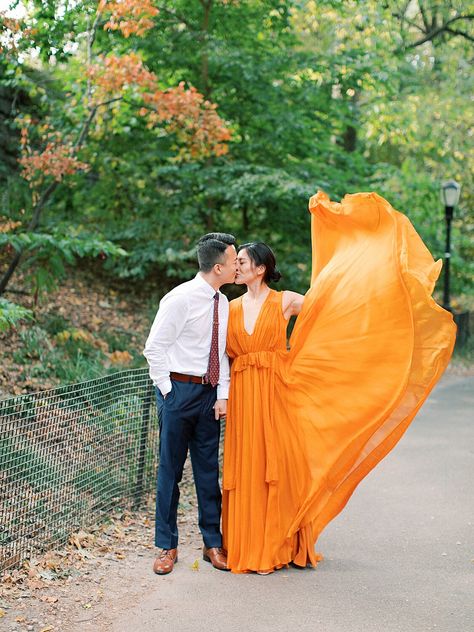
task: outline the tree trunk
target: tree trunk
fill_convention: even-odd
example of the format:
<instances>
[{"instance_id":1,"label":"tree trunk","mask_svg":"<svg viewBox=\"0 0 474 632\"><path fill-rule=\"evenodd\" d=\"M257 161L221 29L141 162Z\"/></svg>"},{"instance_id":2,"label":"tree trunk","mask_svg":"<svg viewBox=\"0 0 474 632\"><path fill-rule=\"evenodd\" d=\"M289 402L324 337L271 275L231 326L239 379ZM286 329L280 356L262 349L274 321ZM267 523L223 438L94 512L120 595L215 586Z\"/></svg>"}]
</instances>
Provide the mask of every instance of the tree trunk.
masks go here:
<instances>
[{"instance_id":1,"label":"tree trunk","mask_svg":"<svg viewBox=\"0 0 474 632\"><path fill-rule=\"evenodd\" d=\"M201 28L201 36L200 38L202 46L201 53L201 89L203 94L206 99L210 98L211 89L209 83L209 61L208 52L209 30L209 26L212 3L212 0L200 0L204 10ZM211 196L206 196L205 203L206 208L205 215L205 224L207 232L214 232L215 201ZM209 157L206 162L206 167L210 167L213 160Z\"/></svg>"},{"instance_id":2,"label":"tree trunk","mask_svg":"<svg viewBox=\"0 0 474 632\"><path fill-rule=\"evenodd\" d=\"M209 99L211 91L209 83L209 62L208 49L209 25L212 2L212 0L202 1L204 12L201 28L201 40L202 44L201 59L201 84L202 92L206 99Z\"/></svg>"},{"instance_id":3,"label":"tree trunk","mask_svg":"<svg viewBox=\"0 0 474 632\"><path fill-rule=\"evenodd\" d=\"M357 131L355 127L348 125L343 135L343 147L348 153L352 153L356 150L357 140Z\"/></svg>"},{"instance_id":4,"label":"tree trunk","mask_svg":"<svg viewBox=\"0 0 474 632\"><path fill-rule=\"evenodd\" d=\"M242 225L243 231L246 235L249 231L250 225L248 210L247 204L242 207Z\"/></svg>"}]
</instances>

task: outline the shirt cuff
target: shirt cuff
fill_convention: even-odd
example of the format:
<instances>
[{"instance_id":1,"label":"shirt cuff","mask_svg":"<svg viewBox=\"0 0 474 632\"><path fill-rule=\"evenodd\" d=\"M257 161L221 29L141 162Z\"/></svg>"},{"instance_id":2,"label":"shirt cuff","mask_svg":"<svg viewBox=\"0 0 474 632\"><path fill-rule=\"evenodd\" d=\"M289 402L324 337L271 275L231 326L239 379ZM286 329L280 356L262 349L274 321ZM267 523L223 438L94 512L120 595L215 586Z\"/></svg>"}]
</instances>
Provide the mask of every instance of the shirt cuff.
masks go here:
<instances>
[{"instance_id":1,"label":"shirt cuff","mask_svg":"<svg viewBox=\"0 0 474 632\"><path fill-rule=\"evenodd\" d=\"M219 385L218 383L217 388L217 399L223 399L227 400L228 398L229 390L229 386Z\"/></svg>"},{"instance_id":2,"label":"shirt cuff","mask_svg":"<svg viewBox=\"0 0 474 632\"><path fill-rule=\"evenodd\" d=\"M158 382L160 383L155 383L155 386L159 389L163 396L163 397L167 395L172 389L172 384L170 379L168 377L168 379Z\"/></svg>"}]
</instances>

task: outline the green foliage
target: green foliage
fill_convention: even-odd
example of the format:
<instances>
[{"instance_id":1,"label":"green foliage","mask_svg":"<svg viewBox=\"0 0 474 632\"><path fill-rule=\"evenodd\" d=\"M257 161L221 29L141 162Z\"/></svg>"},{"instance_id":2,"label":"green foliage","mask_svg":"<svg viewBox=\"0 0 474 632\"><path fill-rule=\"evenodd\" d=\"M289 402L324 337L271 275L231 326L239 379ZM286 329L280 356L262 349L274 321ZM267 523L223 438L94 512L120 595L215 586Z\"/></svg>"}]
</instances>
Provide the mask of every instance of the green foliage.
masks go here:
<instances>
[{"instance_id":1,"label":"green foliage","mask_svg":"<svg viewBox=\"0 0 474 632\"><path fill-rule=\"evenodd\" d=\"M0 297L0 332L5 331L17 325L20 321L32 318L32 312L25 308Z\"/></svg>"},{"instance_id":2,"label":"green foliage","mask_svg":"<svg viewBox=\"0 0 474 632\"><path fill-rule=\"evenodd\" d=\"M458 365L466 369L470 369L474 363L474 337L471 332L471 335L467 337L467 339L463 345L456 345L454 352L454 358ZM472 309L471 314L472 316ZM472 328L472 322L471 325Z\"/></svg>"},{"instance_id":3,"label":"green foliage","mask_svg":"<svg viewBox=\"0 0 474 632\"><path fill-rule=\"evenodd\" d=\"M47 380L53 378L61 383L70 383L86 381L117 370L117 365L112 365L108 360L108 352L120 351L126 348L126 336L111 330L105 338L97 338L85 330L72 327L59 315L55 317L50 316L44 325L36 325L20 331L19 336L20 343L12 355L15 363L26 366L30 378L42 377ZM128 366L132 368L143 366L143 358L137 352Z\"/></svg>"},{"instance_id":4,"label":"green foliage","mask_svg":"<svg viewBox=\"0 0 474 632\"><path fill-rule=\"evenodd\" d=\"M55 288L58 281L65 273L65 265L74 263L76 259L85 258L97 258L101 260L111 257L126 257L127 253L122 247L108 240L83 232L80 227L72 228L56 228L51 234L43 233L0 233L0 248L8 246L16 251L21 251L25 260L24 267L25 271L29 271L28 281L36 293Z\"/></svg>"},{"instance_id":5,"label":"green foliage","mask_svg":"<svg viewBox=\"0 0 474 632\"><path fill-rule=\"evenodd\" d=\"M443 208L439 200L440 182L452 177L462 183L462 195L453 226L452 290L459 295L472 295L474 250L473 187L474 157L470 140L470 99L474 79L468 61L472 55L470 39L447 31L417 45L424 24L417 2L410 3L410 16L403 16L400 3L382 3L371 0L340 2L334 0L213 2L207 15L200 1L176 0L155 18L155 27L144 37L127 37L98 29L95 46L102 52L140 52L149 69L157 74L164 88L185 81L214 101L234 132L228 156L176 165L176 139L148 127L126 102L116 110L104 112L80 155L92 168L58 187L37 239L29 234L4 236L0 244L27 248L25 259L34 289L52 287L68 262L80 257L106 257L104 266L112 277L155 281L163 291L195 271L194 244L200 234L213 230L233 231L240 242L259 238L275 247L286 287L304 292L309 279L310 253L308 197L321 187L335 199L360 190L376 190L410 218L436 258L443 257L445 234ZM83 117L84 65L87 60L83 33L93 21L96 3L87 1L63 11L54 3L33 1L28 20L36 31L28 46L36 46L42 62L34 71L28 66L28 55L3 62L0 96L17 94L16 111L4 116L12 131L14 116L49 116L58 128L76 134ZM8 177L0 174L5 184L2 215L23 222L27 191L10 169ZM455 0L430 6L428 17L440 23L462 10Z\"/></svg>"},{"instance_id":6,"label":"green foliage","mask_svg":"<svg viewBox=\"0 0 474 632\"><path fill-rule=\"evenodd\" d=\"M53 336L67 329L69 325L69 323L65 317L60 314L54 312L47 315L43 324L43 327L46 332L52 336Z\"/></svg>"},{"instance_id":7,"label":"green foliage","mask_svg":"<svg viewBox=\"0 0 474 632\"><path fill-rule=\"evenodd\" d=\"M408 216L418 232L420 233L435 259L443 258L445 250L445 225L444 208L440 201L439 184L426 172L417 170L414 159L407 159L399 169L389 164L381 165L378 171L373 173L372 180L373 187L389 200L394 208L403 212ZM453 252L451 259L451 267L456 286L456 294L472 293L474 279L474 254L473 237L474 227L466 210L457 208L452 233Z\"/></svg>"}]
</instances>

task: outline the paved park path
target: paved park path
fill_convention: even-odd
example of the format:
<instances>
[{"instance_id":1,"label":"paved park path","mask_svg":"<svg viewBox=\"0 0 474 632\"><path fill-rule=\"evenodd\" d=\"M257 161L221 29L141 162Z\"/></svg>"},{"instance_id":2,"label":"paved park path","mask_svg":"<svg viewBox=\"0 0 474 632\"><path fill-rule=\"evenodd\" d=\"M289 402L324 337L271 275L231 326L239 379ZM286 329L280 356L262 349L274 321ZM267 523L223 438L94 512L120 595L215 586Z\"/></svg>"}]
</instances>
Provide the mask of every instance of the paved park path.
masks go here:
<instances>
[{"instance_id":1,"label":"paved park path","mask_svg":"<svg viewBox=\"0 0 474 632\"><path fill-rule=\"evenodd\" d=\"M316 570L282 570L269 576L237 575L217 571L200 559L199 542L197 538L180 548L180 561L171 575L164 577L153 576L150 571L152 559L140 558L131 574L143 581L141 590L128 605L126 612L116 604L107 629L116 632L218 632L266 631L377 632L466 632L474 630L474 377L446 376L436 389L398 446L359 487L343 513L330 525L321 537L317 547L326 557ZM198 558L200 567L193 571L193 564Z\"/></svg>"},{"instance_id":2,"label":"paved park path","mask_svg":"<svg viewBox=\"0 0 474 632\"><path fill-rule=\"evenodd\" d=\"M474 632L474 376L446 375L429 398L417 418L391 454L360 485L342 514L327 527L316 547L326 556L316 570L284 569L269 576L239 575L216 571L201 559L201 545L190 495L186 502L189 510L180 511L182 540L179 562L172 574L161 578L151 572L154 554L151 525L127 533L127 545L100 556L90 550L90 562L65 580L38 591L22 591L17 603L10 603L3 617L0 606L0 630L7 632L43 631L60 632L377 632Z\"/></svg>"}]
</instances>

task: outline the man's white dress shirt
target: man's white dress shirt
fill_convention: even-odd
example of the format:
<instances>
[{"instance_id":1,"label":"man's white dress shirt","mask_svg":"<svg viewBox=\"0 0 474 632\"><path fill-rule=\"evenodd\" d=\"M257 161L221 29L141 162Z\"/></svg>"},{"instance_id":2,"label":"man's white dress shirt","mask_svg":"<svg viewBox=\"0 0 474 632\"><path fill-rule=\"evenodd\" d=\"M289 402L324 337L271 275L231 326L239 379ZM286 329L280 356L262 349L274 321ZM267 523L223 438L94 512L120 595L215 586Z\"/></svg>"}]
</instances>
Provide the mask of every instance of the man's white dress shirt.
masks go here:
<instances>
[{"instance_id":1,"label":"man's white dress shirt","mask_svg":"<svg viewBox=\"0 0 474 632\"><path fill-rule=\"evenodd\" d=\"M198 272L195 278L176 287L162 298L143 352L149 364L149 375L164 396L172 390L170 371L196 376L203 376L207 373L211 343L215 291ZM220 375L217 387L217 399L227 399L230 379L228 358L225 352L229 307L227 297L219 292L219 347Z\"/></svg>"}]
</instances>

